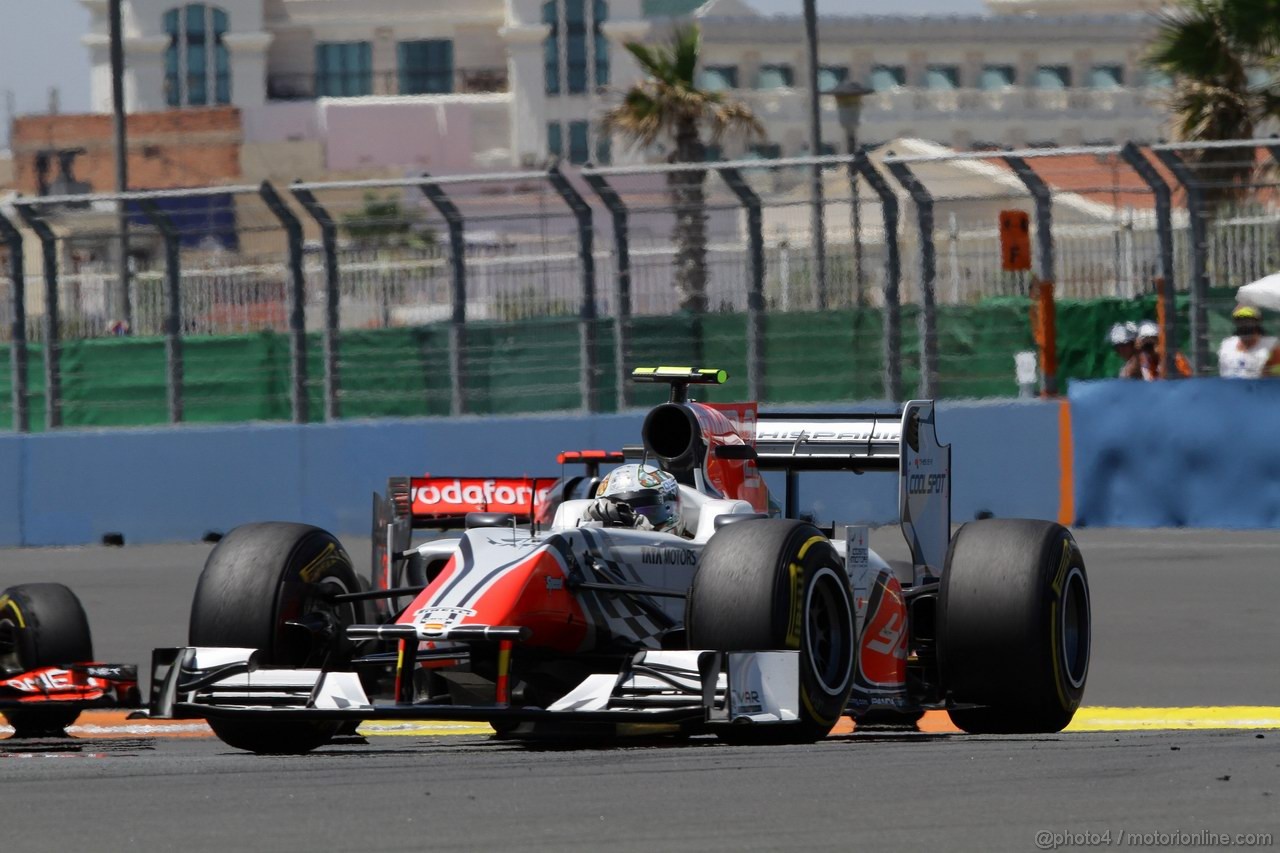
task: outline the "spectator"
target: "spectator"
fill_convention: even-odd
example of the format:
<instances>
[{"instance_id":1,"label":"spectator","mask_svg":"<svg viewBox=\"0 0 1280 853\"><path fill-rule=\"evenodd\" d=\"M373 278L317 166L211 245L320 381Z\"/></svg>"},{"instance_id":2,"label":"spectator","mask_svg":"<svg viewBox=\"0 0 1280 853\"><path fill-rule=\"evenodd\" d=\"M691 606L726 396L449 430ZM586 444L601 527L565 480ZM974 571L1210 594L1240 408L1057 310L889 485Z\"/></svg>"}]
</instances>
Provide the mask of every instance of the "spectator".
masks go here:
<instances>
[{"instance_id":1,"label":"spectator","mask_svg":"<svg viewBox=\"0 0 1280 853\"><path fill-rule=\"evenodd\" d=\"M1280 351L1275 337L1264 335L1261 310L1247 306L1238 306L1232 313L1236 334L1224 339L1219 350L1219 367L1221 376L1229 378L1259 378L1267 376L1280 376Z\"/></svg>"},{"instance_id":2,"label":"spectator","mask_svg":"<svg viewBox=\"0 0 1280 853\"><path fill-rule=\"evenodd\" d=\"M1120 378L1141 378L1140 368L1136 356L1137 325L1132 322L1115 323L1109 331L1107 339L1117 356L1122 360L1123 364L1118 374Z\"/></svg>"},{"instance_id":3,"label":"spectator","mask_svg":"<svg viewBox=\"0 0 1280 853\"><path fill-rule=\"evenodd\" d=\"M1160 379L1160 355L1157 348L1161 329L1153 320L1143 320L1138 324L1136 342L1136 357L1142 379L1148 381ZM1174 351L1173 364L1169 378L1185 378L1191 375L1190 365L1181 352Z\"/></svg>"}]
</instances>

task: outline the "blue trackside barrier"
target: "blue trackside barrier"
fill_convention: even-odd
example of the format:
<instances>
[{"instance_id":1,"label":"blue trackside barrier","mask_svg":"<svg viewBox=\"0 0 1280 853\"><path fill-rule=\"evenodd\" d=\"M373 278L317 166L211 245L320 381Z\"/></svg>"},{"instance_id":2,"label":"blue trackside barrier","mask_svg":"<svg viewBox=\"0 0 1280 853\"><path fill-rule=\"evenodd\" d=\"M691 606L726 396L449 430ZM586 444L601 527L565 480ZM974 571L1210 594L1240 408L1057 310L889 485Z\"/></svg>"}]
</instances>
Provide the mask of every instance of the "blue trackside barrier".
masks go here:
<instances>
[{"instance_id":1,"label":"blue trackside barrier","mask_svg":"<svg viewBox=\"0 0 1280 853\"><path fill-rule=\"evenodd\" d=\"M347 535L368 535L372 492L384 490L388 476L419 474L491 476L558 473L554 454L563 449L614 448L637 441L644 412L609 415L349 421L313 425L267 424L58 432L0 436L0 547L96 544L106 532L121 532L129 544L197 540L208 530L221 531L254 520L301 520ZM966 521L982 510L1000 516L1058 517L1058 403L955 403L940 405L939 438L953 444L954 521ZM883 474L802 476L801 507L823 522L834 520L875 524L895 522L897 478ZM866 411L868 407L850 405L830 408Z\"/></svg>"},{"instance_id":2,"label":"blue trackside barrier","mask_svg":"<svg viewBox=\"0 0 1280 853\"><path fill-rule=\"evenodd\" d=\"M1280 381L1198 379L1155 383L1114 380L1073 383L1070 390L1075 467L1076 521L1082 525L1150 527L1263 528L1280 526Z\"/></svg>"}]
</instances>

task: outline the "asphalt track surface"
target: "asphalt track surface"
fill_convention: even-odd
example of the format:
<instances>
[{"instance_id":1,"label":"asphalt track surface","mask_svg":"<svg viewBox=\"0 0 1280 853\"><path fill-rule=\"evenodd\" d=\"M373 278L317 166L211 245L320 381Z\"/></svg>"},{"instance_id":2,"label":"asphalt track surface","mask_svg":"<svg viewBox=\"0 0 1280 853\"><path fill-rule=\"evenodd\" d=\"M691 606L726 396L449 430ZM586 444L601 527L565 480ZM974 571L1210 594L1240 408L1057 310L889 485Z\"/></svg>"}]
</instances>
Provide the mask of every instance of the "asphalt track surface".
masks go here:
<instances>
[{"instance_id":1,"label":"asphalt track surface","mask_svg":"<svg viewBox=\"0 0 1280 853\"><path fill-rule=\"evenodd\" d=\"M8 850L411 850L451 849L770 850L924 849L995 850L1192 846L1208 834L1271 833L1270 847L1280 846L1280 727L1256 729L1069 732L1049 737L990 737L866 732L834 736L809 747L738 748L703 739L612 748L537 749L491 740L479 734L367 736L302 757L257 757L232 751L213 739L127 735L29 743L0 741L0 827ZM1280 532L1080 530L1092 588L1095 643L1085 705L1133 707L1261 706L1280 715L1280 621ZM19 582L61 581L75 588L89 612L99 659L146 664L151 647L184 642L189 599L209 545L0 551L0 588ZM871 545L892 558L906 553L895 530L874 531ZM348 542L358 565L367 559L364 542Z\"/></svg>"}]
</instances>

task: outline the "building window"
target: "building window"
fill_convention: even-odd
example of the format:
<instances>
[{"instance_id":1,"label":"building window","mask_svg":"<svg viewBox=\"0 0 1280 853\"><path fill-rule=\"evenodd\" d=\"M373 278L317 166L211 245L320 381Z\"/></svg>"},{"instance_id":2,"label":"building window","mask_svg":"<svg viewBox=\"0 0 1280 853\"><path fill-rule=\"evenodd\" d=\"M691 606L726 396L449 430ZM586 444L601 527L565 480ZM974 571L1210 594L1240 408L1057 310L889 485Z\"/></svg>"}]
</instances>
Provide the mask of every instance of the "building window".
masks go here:
<instances>
[{"instance_id":1,"label":"building window","mask_svg":"<svg viewBox=\"0 0 1280 853\"><path fill-rule=\"evenodd\" d=\"M167 104L172 107L230 104L231 96L229 51L224 42L230 16L223 10L207 4L195 3L168 10L163 17L164 28L170 39L165 54L165 91Z\"/></svg>"},{"instance_id":2,"label":"building window","mask_svg":"<svg viewBox=\"0 0 1280 853\"><path fill-rule=\"evenodd\" d=\"M830 92L849 78L849 69L845 66L835 66L826 65L818 67L817 82L819 92Z\"/></svg>"},{"instance_id":3,"label":"building window","mask_svg":"<svg viewBox=\"0 0 1280 853\"><path fill-rule=\"evenodd\" d=\"M714 92L737 89L739 84L738 66L731 66L720 65L716 66L706 66L700 74L700 85L704 90Z\"/></svg>"},{"instance_id":4,"label":"building window","mask_svg":"<svg viewBox=\"0 0 1280 853\"><path fill-rule=\"evenodd\" d=\"M585 165L590 158L589 125L587 121L578 120L565 123L568 125L569 146L567 154L564 150L562 123L556 122L548 123L547 128L548 151L553 156L566 159L573 165ZM596 154L598 163L607 163L611 157L611 142L607 136L603 136L597 141Z\"/></svg>"},{"instance_id":5,"label":"building window","mask_svg":"<svg viewBox=\"0 0 1280 853\"><path fill-rule=\"evenodd\" d=\"M1063 90L1071 87L1071 75L1069 66L1059 65L1047 65L1037 67L1035 81L1035 88L1046 90Z\"/></svg>"},{"instance_id":6,"label":"building window","mask_svg":"<svg viewBox=\"0 0 1280 853\"><path fill-rule=\"evenodd\" d=\"M372 69L371 46L370 42L323 42L316 44L316 94L320 97L337 97L364 96L372 94Z\"/></svg>"},{"instance_id":7,"label":"building window","mask_svg":"<svg viewBox=\"0 0 1280 853\"><path fill-rule=\"evenodd\" d=\"M559 158L563 156L563 144L561 123L557 122L552 122L547 124L547 141L548 151L551 156Z\"/></svg>"},{"instance_id":8,"label":"building window","mask_svg":"<svg viewBox=\"0 0 1280 853\"><path fill-rule=\"evenodd\" d=\"M792 66L784 64L766 64L759 67L756 88L760 90L768 90L793 87L794 79Z\"/></svg>"},{"instance_id":9,"label":"building window","mask_svg":"<svg viewBox=\"0 0 1280 853\"><path fill-rule=\"evenodd\" d=\"M782 156L781 149L781 145L776 143L758 143L750 146L748 153L747 159L778 159Z\"/></svg>"},{"instance_id":10,"label":"building window","mask_svg":"<svg viewBox=\"0 0 1280 853\"><path fill-rule=\"evenodd\" d=\"M596 145L596 154L595 165L609 165L612 161L612 140L610 135L606 133L602 133L597 140Z\"/></svg>"},{"instance_id":11,"label":"building window","mask_svg":"<svg viewBox=\"0 0 1280 853\"><path fill-rule=\"evenodd\" d=\"M445 94L454 92L453 42L449 40L402 41L398 45L398 71L399 93L403 95L430 94Z\"/></svg>"},{"instance_id":12,"label":"building window","mask_svg":"<svg viewBox=\"0 0 1280 853\"><path fill-rule=\"evenodd\" d=\"M905 86L905 68L901 66L878 65L873 67L870 77L870 87L877 92L882 92Z\"/></svg>"},{"instance_id":13,"label":"building window","mask_svg":"<svg viewBox=\"0 0 1280 853\"><path fill-rule=\"evenodd\" d=\"M1168 89L1172 87L1173 83L1171 76L1161 70L1148 68L1145 72L1143 81L1143 85L1148 88L1159 89Z\"/></svg>"},{"instance_id":14,"label":"building window","mask_svg":"<svg viewBox=\"0 0 1280 853\"><path fill-rule=\"evenodd\" d=\"M1111 90L1123 88L1124 75L1122 65L1094 65L1090 73L1090 87L1094 89Z\"/></svg>"},{"instance_id":15,"label":"building window","mask_svg":"<svg viewBox=\"0 0 1280 853\"><path fill-rule=\"evenodd\" d=\"M1269 69L1261 67L1251 67L1246 69L1246 79L1250 88L1255 89L1260 89L1265 88L1271 85L1274 79L1274 75Z\"/></svg>"},{"instance_id":16,"label":"building window","mask_svg":"<svg viewBox=\"0 0 1280 853\"><path fill-rule=\"evenodd\" d=\"M951 65L931 65L926 68L925 81L925 89L950 91L959 88L959 67Z\"/></svg>"},{"instance_id":17,"label":"building window","mask_svg":"<svg viewBox=\"0 0 1280 853\"><path fill-rule=\"evenodd\" d=\"M718 144L706 144L704 147L704 154L703 159L707 162L714 162L725 160L722 146Z\"/></svg>"},{"instance_id":18,"label":"building window","mask_svg":"<svg viewBox=\"0 0 1280 853\"><path fill-rule=\"evenodd\" d=\"M589 129L587 121L571 121L569 125L569 151L568 158L570 163L576 165L583 165L590 159L589 136Z\"/></svg>"},{"instance_id":19,"label":"building window","mask_svg":"<svg viewBox=\"0 0 1280 853\"><path fill-rule=\"evenodd\" d=\"M999 91L1014 86L1016 81L1016 72L1014 67L1010 65L988 65L983 68L979 83L981 89L989 91Z\"/></svg>"},{"instance_id":20,"label":"building window","mask_svg":"<svg viewBox=\"0 0 1280 853\"><path fill-rule=\"evenodd\" d=\"M566 65L568 80L568 94L585 94L588 90L608 85L609 81L608 41L600 26L607 20L607 3L603 0L593 0L592 5L592 44L594 56L594 78L588 86L588 65L587 0L550 0L543 5L543 22L551 26L551 32L544 44L546 94L561 95L560 66L560 34L561 6L567 31L566 52Z\"/></svg>"}]
</instances>

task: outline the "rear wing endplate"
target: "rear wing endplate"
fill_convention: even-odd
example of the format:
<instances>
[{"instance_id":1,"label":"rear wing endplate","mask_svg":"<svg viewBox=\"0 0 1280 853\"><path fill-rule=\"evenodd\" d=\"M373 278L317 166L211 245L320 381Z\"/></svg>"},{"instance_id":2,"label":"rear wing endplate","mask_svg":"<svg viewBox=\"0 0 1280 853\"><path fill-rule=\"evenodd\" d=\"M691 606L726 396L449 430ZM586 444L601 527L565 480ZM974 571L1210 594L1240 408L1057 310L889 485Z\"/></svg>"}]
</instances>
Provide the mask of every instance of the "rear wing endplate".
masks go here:
<instances>
[{"instance_id":1,"label":"rear wing endplate","mask_svg":"<svg viewBox=\"0 0 1280 853\"><path fill-rule=\"evenodd\" d=\"M759 469L787 471L787 504L794 504L795 473L807 471L898 472L900 524L912 554L916 584L941 576L949 544L951 519L951 498L950 445L939 445L935 428L935 407L933 401L909 401L900 413L759 413L756 426L755 449Z\"/></svg>"}]
</instances>

